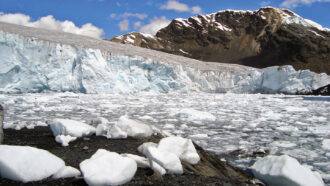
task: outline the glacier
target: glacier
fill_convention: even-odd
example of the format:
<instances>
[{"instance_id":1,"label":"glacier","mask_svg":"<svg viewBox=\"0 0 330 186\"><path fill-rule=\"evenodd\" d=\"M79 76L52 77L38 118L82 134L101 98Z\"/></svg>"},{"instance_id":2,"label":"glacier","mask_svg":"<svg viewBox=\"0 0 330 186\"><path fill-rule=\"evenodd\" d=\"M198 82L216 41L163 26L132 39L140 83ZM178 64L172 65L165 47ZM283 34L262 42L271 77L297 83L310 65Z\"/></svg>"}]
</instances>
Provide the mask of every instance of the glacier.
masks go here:
<instances>
[{"instance_id":1,"label":"glacier","mask_svg":"<svg viewBox=\"0 0 330 186\"><path fill-rule=\"evenodd\" d=\"M278 93L295 94L301 92L309 92L330 83L330 77L326 74L317 74L307 70L297 71L291 66L277 66L260 69L251 68L239 65L203 62L187 58L141 48L71 34L32 28L4 23L0 23L0 93L19 93L64 92L95 93L132 93L146 91L159 93L196 91L212 93L223 93L227 92L238 93Z\"/></svg>"}]
</instances>

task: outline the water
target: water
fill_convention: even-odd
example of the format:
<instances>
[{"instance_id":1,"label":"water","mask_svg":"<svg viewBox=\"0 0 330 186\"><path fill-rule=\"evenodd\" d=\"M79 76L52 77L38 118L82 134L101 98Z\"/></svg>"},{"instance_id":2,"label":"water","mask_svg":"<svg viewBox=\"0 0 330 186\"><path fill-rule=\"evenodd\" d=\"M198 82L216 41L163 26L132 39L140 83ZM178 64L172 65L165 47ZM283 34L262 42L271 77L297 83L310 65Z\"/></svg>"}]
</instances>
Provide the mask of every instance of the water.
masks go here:
<instances>
[{"instance_id":1,"label":"water","mask_svg":"<svg viewBox=\"0 0 330 186\"><path fill-rule=\"evenodd\" d=\"M210 94L204 93L182 94L152 94L148 93L134 94L85 94L63 93L53 93L49 94L24 94L0 95L0 101L5 107L5 114L4 127L19 129L23 127L32 128L37 125L43 125L56 118L65 118L82 121L89 123L91 119L101 116L107 118L113 125L119 117L126 114L133 119L137 119L155 126L165 135L179 135L192 138L195 142L204 148L220 155L236 152L243 154L234 158L226 158L229 162L238 167L246 168L252 165L256 158L248 155L253 152L266 150L273 154L287 154L298 159L299 163L304 164L321 173L326 183L330 184L330 150L322 147L323 140L330 138L330 97L302 96L247 94Z\"/></svg>"}]
</instances>

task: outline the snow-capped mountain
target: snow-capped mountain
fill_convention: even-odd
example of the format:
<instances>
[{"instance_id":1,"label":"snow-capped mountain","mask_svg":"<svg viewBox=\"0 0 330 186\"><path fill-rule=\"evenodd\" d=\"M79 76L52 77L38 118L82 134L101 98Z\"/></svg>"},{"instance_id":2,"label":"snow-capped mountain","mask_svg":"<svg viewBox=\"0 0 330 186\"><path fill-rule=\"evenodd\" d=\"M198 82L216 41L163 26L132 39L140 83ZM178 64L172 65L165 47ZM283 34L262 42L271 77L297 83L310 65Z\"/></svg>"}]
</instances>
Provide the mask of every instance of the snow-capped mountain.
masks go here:
<instances>
[{"instance_id":1,"label":"snow-capped mountain","mask_svg":"<svg viewBox=\"0 0 330 186\"><path fill-rule=\"evenodd\" d=\"M158 31L156 36L135 32L116 37L110 40L113 41L153 49L205 61L241 64L254 67L262 68L277 65L292 65L296 70L309 69L316 72L323 72L330 73L330 29L324 28L320 25L310 20L301 17L290 10L270 7L266 7L255 11L245 11L227 10L205 15L200 15L184 19L181 18L175 19L166 27Z\"/></svg>"},{"instance_id":2,"label":"snow-capped mountain","mask_svg":"<svg viewBox=\"0 0 330 186\"><path fill-rule=\"evenodd\" d=\"M130 93L144 91L165 93L175 91L185 92L196 91L209 92L260 93L287 93L292 94L314 90L330 83L330 77L325 74L317 74L308 70L296 71L291 66L273 67L259 69L238 65L204 62L188 58L133 46L65 33L27 27L4 23L0 23L0 92L7 93L50 92L62 92L66 91L88 93Z\"/></svg>"}]
</instances>

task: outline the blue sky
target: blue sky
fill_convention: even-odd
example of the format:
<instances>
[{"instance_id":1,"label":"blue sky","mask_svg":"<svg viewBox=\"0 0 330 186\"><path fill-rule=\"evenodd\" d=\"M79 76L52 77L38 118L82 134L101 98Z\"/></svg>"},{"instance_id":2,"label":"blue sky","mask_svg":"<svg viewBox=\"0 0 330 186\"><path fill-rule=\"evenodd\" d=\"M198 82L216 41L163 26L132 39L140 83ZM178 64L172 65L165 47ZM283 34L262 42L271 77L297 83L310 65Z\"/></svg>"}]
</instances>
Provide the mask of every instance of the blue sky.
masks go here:
<instances>
[{"instance_id":1,"label":"blue sky","mask_svg":"<svg viewBox=\"0 0 330 186\"><path fill-rule=\"evenodd\" d=\"M288 8L305 18L310 19L320 24L324 27L330 27L330 0L198 0L126 0L0 0L0 21L5 21L23 25L39 27L52 28L62 30L70 30L75 33L86 33L96 37L111 38L115 36L134 31L141 31L153 34L158 28L167 24L171 20L178 17L185 18L199 14L206 14L215 12L226 9L251 10L256 10L264 6L271 6Z\"/></svg>"}]
</instances>

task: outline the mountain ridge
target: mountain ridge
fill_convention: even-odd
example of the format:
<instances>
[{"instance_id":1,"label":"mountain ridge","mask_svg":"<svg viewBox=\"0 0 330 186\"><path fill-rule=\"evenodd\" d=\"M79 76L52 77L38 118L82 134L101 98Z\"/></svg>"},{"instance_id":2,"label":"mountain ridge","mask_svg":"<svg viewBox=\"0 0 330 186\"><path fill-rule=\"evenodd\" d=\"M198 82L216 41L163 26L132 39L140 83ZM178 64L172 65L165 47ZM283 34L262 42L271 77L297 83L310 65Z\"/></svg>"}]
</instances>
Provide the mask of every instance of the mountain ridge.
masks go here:
<instances>
[{"instance_id":1,"label":"mountain ridge","mask_svg":"<svg viewBox=\"0 0 330 186\"><path fill-rule=\"evenodd\" d=\"M255 11L243 11L225 10L210 14L191 17L187 19L178 18L173 20L168 26L158 31L155 36L136 32L130 33L110 39L111 41L143 47L192 58L205 61L240 64L253 67L261 68L278 65L293 65L296 70L309 69L316 72L323 72L330 73L330 29L324 28L320 25L310 20L303 18L289 10L270 7L265 7Z\"/></svg>"}]
</instances>

